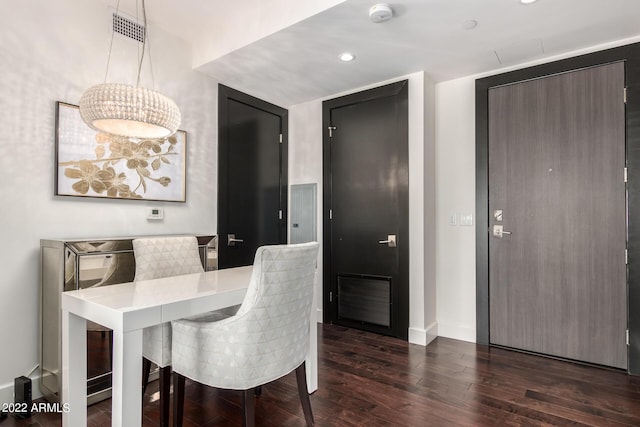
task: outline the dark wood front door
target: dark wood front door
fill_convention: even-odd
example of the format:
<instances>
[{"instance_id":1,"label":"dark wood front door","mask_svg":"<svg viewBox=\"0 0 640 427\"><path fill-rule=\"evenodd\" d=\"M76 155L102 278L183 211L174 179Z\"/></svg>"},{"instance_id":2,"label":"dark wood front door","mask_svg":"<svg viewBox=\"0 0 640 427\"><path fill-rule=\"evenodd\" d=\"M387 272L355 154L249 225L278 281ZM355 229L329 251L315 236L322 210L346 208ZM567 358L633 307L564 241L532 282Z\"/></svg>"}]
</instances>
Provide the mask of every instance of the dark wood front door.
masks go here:
<instances>
[{"instance_id":1,"label":"dark wood front door","mask_svg":"<svg viewBox=\"0 0 640 427\"><path fill-rule=\"evenodd\" d=\"M287 187L287 110L224 86L219 85L219 95L218 222L218 268L226 268L253 264L256 249L262 245L286 243Z\"/></svg>"},{"instance_id":2,"label":"dark wood front door","mask_svg":"<svg viewBox=\"0 0 640 427\"><path fill-rule=\"evenodd\" d=\"M625 147L624 62L609 64L489 89L489 265L490 343L561 357L620 368L627 368L626 328L627 324L626 241Z\"/></svg>"},{"instance_id":3,"label":"dark wood front door","mask_svg":"<svg viewBox=\"0 0 640 427\"><path fill-rule=\"evenodd\" d=\"M408 82L405 81L323 102L324 141L324 250L325 276L323 310L326 321L378 332L407 339L409 306L408 299L408 119L407 105Z\"/></svg>"}]
</instances>

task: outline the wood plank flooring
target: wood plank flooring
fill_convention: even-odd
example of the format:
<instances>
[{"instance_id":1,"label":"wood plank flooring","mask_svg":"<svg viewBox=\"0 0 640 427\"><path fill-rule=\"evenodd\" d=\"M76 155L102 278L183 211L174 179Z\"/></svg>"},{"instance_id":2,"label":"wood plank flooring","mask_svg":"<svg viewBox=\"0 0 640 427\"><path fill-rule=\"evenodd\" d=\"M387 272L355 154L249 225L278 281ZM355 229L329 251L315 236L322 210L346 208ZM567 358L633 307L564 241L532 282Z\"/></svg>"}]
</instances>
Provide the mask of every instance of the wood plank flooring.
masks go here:
<instances>
[{"instance_id":1,"label":"wood plank flooring","mask_svg":"<svg viewBox=\"0 0 640 427\"><path fill-rule=\"evenodd\" d=\"M640 426L640 378L616 371L586 366L439 337L426 348L392 338L332 325L319 325L319 390L310 397L317 426L548 426L552 425L593 426ZM185 427L241 426L240 397L238 392L211 389L194 383L187 383L185 410ZM292 374L265 387L256 404L256 422L258 426L305 426L304 419L297 395L295 376ZM29 426L61 426L60 416L56 414L37 414L26 420L18 420L12 417L0 422L0 427ZM143 410L143 426L156 426L158 422L157 382L149 385ZM110 426L110 400L89 406L89 427Z\"/></svg>"}]
</instances>

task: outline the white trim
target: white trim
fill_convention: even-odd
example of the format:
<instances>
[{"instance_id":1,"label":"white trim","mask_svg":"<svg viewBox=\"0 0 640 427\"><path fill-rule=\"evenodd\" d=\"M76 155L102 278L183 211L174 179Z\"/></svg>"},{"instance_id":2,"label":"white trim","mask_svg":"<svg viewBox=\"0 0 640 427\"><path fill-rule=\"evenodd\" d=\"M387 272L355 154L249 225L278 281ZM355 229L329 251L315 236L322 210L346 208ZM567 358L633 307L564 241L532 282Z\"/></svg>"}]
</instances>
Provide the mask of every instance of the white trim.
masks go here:
<instances>
[{"instance_id":1,"label":"white trim","mask_svg":"<svg viewBox=\"0 0 640 427\"><path fill-rule=\"evenodd\" d=\"M0 405L7 403L12 403L14 400L14 385L13 383L10 383L0 386Z\"/></svg>"},{"instance_id":2,"label":"white trim","mask_svg":"<svg viewBox=\"0 0 640 427\"><path fill-rule=\"evenodd\" d=\"M438 325L438 330L439 336L475 343L476 341L476 330L474 327L470 327L461 325L448 324L439 322Z\"/></svg>"},{"instance_id":3,"label":"white trim","mask_svg":"<svg viewBox=\"0 0 640 427\"><path fill-rule=\"evenodd\" d=\"M318 308L317 311L317 315L316 319L317 323L323 323L323 312L322 308Z\"/></svg>"},{"instance_id":4,"label":"white trim","mask_svg":"<svg viewBox=\"0 0 640 427\"><path fill-rule=\"evenodd\" d=\"M438 324L434 322L433 324L428 325L426 329L421 329L410 327L408 333L409 331L409 342L415 344L426 346L438 336Z\"/></svg>"}]
</instances>

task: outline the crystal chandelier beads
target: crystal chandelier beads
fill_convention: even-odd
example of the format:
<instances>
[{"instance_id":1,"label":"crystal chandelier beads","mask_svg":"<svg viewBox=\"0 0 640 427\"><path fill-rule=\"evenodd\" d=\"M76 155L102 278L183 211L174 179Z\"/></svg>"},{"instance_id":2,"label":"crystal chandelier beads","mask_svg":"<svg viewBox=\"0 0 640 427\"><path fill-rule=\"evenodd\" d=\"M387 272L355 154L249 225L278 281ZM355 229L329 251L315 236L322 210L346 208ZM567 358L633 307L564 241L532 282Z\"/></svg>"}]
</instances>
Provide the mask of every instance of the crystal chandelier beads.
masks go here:
<instances>
[{"instance_id":1,"label":"crystal chandelier beads","mask_svg":"<svg viewBox=\"0 0 640 427\"><path fill-rule=\"evenodd\" d=\"M106 83L92 86L83 93L79 103L81 117L89 126L97 130L114 134L139 138L159 138L169 136L176 132L180 124L181 118L180 112L175 102L169 98L154 90L123 84Z\"/></svg>"}]
</instances>

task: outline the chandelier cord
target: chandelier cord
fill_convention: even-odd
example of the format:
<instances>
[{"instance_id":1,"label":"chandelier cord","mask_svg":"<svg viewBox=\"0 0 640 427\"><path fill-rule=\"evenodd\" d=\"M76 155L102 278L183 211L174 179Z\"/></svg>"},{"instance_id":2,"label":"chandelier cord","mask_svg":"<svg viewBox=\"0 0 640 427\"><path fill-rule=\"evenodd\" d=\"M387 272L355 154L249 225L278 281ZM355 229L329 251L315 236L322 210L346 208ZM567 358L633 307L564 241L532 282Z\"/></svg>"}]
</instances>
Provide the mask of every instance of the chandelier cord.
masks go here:
<instances>
[{"instance_id":1,"label":"chandelier cord","mask_svg":"<svg viewBox=\"0 0 640 427\"><path fill-rule=\"evenodd\" d=\"M150 38L148 44L147 42L148 58L151 79L152 89L155 90L155 82L153 69L152 60L151 47ZM145 31L148 36L149 29L146 22L146 8L143 13L144 13L145 19ZM143 1L143 10L144 8L144 0ZM146 36L145 39L146 41Z\"/></svg>"},{"instance_id":2,"label":"chandelier cord","mask_svg":"<svg viewBox=\"0 0 640 427\"><path fill-rule=\"evenodd\" d=\"M110 64L112 49L114 38L115 31L112 30L110 44L108 54L107 63L105 72L104 83L108 82L107 81ZM116 6L116 16L118 15L120 0L118 0ZM112 17L112 27L113 25L113 20L116 17Z\"/></svg>"},{"instance_id":3,"label":"chandelier cord","mask_svg":"<svg viewBox=\"0 0 640 427\"><path fill-rule=\"evenodd\" d=\"M136 0L136 20L141 12L144 23L142 31L138 22L134 23L124 18L120 18L117 11L114 15L112 35L104 83L93 85L83 92L78 104L81 118L88 126L97 131L132 138L166 138L174 134L178 129L181 119L180 110L174 101L161 93L140 86L144 59L146 54L151 59L150 45L147 41L148 36L146 6L146 0L141 0ZM112 83L107 83L113 47L114 35L117 26L120 33L121 25L126 25L125 31L135 34L137 40L142 42L142 52L140 52L140 43L137 43L137 78L136 85ZM153 69L150 63L151 77L153 81ZM117 6L119 12L120 0ZM143 3L140 11L140 1ZM118 19L124 20L123 24Z\"/></svg>"},{"instance_id":4,"label":"chandelier cord","mask_svg":"<svg viewBox=\"0 0 640 427\"><path fill-rule=\"evenodd\" d=\"M136 87L139 87L143 61L144 59L147 42L147 22L146 13L145 0L141 0L144 30L143 31L143 40L142 53L140 57L137 76Z\"/></svg>"}]
</instances>

